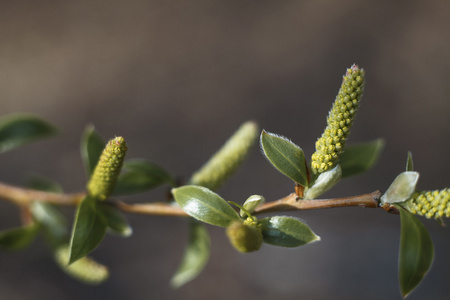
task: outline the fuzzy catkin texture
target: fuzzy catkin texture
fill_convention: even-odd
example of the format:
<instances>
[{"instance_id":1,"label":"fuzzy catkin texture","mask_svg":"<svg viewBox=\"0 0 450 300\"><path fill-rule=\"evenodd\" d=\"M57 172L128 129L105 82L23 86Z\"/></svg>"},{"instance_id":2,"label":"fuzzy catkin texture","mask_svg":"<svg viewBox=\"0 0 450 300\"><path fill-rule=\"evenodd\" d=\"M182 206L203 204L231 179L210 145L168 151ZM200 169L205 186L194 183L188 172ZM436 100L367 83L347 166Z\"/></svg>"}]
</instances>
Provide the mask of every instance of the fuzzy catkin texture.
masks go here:
<instances>
[{"instance_id":1,"label":"fuzzy catkin texture","mask_svg":"<svg viewBox=\"0 0 450 300\"><path fill-rule=\"evenodd\" d=\"M114 188L121 170L127 149L126 141L121 137L116 137L108 142L103 152L87 186L89 194L101 200L105 199L110 195Z\"/></svg>"},{"instance_id":2,"label":"fuzzy catkin texture","mask_svg":"<svg viewBox=\"0 0 450 300\"><path fill-rule=\"evenodd\" d=\"M212 190L216 190L234 173L244 160L251 148L255 143L259 133L257 124L254 122L245 122L225 144L200 170L193 174L190 180L191 184L202 186Z\"/></svg>"},{"instance_id":3,"label":"fuzzy catkin texture","mask_svg":"<svg viewBox=\"0 0 450 300\"><path fill-rule=\"evenodd\" d=\"M70 265L68 265L69 258L70 254L70 250L68 246L62 246L57 249L55 253L55 259L59 266L68 274L74 278L89 284L98 284L104 281L109 277L109 273L108 268L98 263L87 257L84 257L75 262Z\"/></svg>"},{"instance_id":4,"label":"fuzzy catkin texture","mask_svg":"<svg viewBox=\"0 0 450 300\"><path fill-rule=\"evenodd\" d=\"M351 68L347 69L346 73L343 77L343 81L341 87L327 119L327 126L321 137L316 141L316 151L312 156L311 166L315 174L324 172L334 167L339 159L339 155L342 153L357 111L358 110L364 87L364 79L365 71L354 64Z\"/></svg>"},{"instance_id":5,"label":"fuzzy catkin texture","mask_svg":"<svg viewBox=\"0 0 450 300\"><path fill-rule=\"evenodd\" d=\"M428 218L432 218L437 219L443 217L450 217L450 188L440 190L415 192L410 199L404 202L403 207L412 213Z\"/></svg>"}]
</instances>

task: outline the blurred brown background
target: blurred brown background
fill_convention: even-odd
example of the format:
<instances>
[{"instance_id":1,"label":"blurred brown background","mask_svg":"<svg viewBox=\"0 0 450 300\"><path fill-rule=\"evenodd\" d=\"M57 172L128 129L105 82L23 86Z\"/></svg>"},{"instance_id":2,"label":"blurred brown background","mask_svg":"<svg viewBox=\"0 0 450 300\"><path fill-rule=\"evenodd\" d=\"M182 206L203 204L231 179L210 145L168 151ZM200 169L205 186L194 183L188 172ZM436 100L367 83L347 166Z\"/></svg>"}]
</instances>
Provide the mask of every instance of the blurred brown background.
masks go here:
<instances>
[{"instance_id":1,"label":"blurred brown background","mask_svg":"<svg viewBox=\"0 0 450 300\"><path fill-rule=\"evenodd\" d=\"M244 120L255 119L266 130L287 136L302 147L309 157L313 151L314 143L324 128L326 115L337 92L345 69L355 62L367 72L365 95L349 143L366 141L381 137L386 138L386 148L377 166L362 176L344 180L325 196L346 196L386 189L398 173L403 171L408 150L413 151L416 169L421 172L420 189L433 189L449 186L450 84L450 3L446 1L259 1L12 1L2 0L0 4L0 110L2 115L21 111L39 114L58 126L63 132L58 138L36 143L1 155L0 180L20 185L30 170L57 180L70 192L82 190L86 181L79 154L79 139L86 125L92 122L105 138L123 134L129 145L128 157L146 158L158 163L180 178L188 178L228 137ZM307 221L321 238L321 242L296 249L284 249L266 245L256 253L242 256L231 248L221 228L208 227L212 235L211 262L196 280L178 290L169 288L169 281L180 260L187 237L187 223L182 219L128 215L135 232L129 240L111 236L91 255L109 266L112 274L109 282L97 287L85 286L62 274L53 262L41 240L28 249L17 253L0 253L0 293L2 299L344 299L400 299L397 277L397 255L399 239L399 219L380 210L344 208L334 210L299 212L293 214ZM251 194L262 194L271 201L292 192L292 183L272 168L256 148L237 175L219 191L225 199L242 202ZM450 289L445 278L450 278L450 229L425 220L436 247L435 263L423 283L408 299L447 299ZM19 225L17 208L1 200L0 229ZM166 190L158 189L132 201L154 201L162 198Z\"/></svg>"}]
</instances>

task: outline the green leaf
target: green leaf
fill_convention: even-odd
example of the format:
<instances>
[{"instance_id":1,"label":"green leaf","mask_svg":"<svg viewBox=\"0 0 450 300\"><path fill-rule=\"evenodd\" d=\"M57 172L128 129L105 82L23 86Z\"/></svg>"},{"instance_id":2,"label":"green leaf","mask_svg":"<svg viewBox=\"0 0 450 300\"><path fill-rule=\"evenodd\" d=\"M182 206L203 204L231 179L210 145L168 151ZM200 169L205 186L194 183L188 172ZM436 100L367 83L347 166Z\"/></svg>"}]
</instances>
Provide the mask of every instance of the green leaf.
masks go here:
<instances>
[{"instance_id":1,"label":"green leaf","mask_svg":"<svg viewBox=\"0 0 450 300\"><path fill-rule=\"evenodd\" d=\"M82 136L80 149L83 162L87 174L89 178L96 166L104 148L106 143L103 139L98 133L95 129L93 125L86 126L86 128Z\"/></svg>"},{"instance_id":2,"label":"green leaf","mask_svg":"<svg viewBox=\"0 0 450 300\"><path fill-rule=\"evenodd\" d=\"M0 120L0 153L8 151L25 144L32 142L36 140L54 135L58 132L56 127L36 116L29 114L13 114L2 117Z\"/></svg>"},{"instance_id":3,"label":"green leaf","mask_svg":"<svg viewBox=\"0 0 450 300\"><path fill-rule=\"evenodd\" d=\"M170 185L175 186L175 183L170 174L160 167L144 159L134 159L125 161L120 175L114 191L113 193L117 195L126 194L130 194L142 192L149 190L165 183L169 183Z\"/></svg>"},{"instance_id":4,"label":"green leaf","mask_svg":"<svg viewBox=\"0 0 450 300\"><path fill-rule=\"evenodd\" d=\"M234 220L240 220L240 218L236 211L223 199L219 195L204 187L191 185L178 188L172 189L172 193L176 201L183 209L187 214L203 222L214 225L224 227L228 227Z\"/></svg>"},{"instance_id":5,"label":"green leaf","mask_svg":"<svg viewBox=\"0 0 450 300\"><path fill-rule=\"evenodd\" d=\"M33 202L30 207L33 218L43 226L44 232L48 242L54 247L58 247L63 243L67 242L68 232L67 227L67 223L66 219L59 209L53 205L48 203L40 202Z\"/></svg>"},{"instance_id":6,"label":"green leaf","mask_svg":"<svg viewBox=\"0 0 450 300\"><path fill-rule=\"evenodd\" d=\"M97 199L88 195L83 200L78 206L76 214L71 238L70 247L71 248L69 264L70 264L85 256L99 245L103 239L107 228L107 223L102 213L97 209Z\"/></svg>"},{"instance_id":7,"label":"green leaf","mask_svg":"<svg viewBox=\"0 0 450 300\"><path fill-rule=\"evenodd\" d=\"M132 236L132 229L131 227L118 209L112 206L103 203L99 203L98 207L104 216L106 220L108 228L114 233L120 236L127 237Z\"/></svg>"},{"instance_id":8,"label":"green leaf","mask_svg":"<svg viewBox=\"0 0 450 300\"><path fill-rule=\"evenodd\" d=\"M330 189L341 179L342 173L341 167L338 163L333 169L323 172L315 179L313 185L306 190L304 195L304 199L314 199L318 197Z\"/></svg>"},{"instance_id":9,"label":"green leaf","mask_svg":"<svg viewBox=\"0 0 450 300\"><path fill-rule=\"evenodd\" d=\"M184 256L181 263L171 280L171 287L178 288L197 277L205 267L209 259L210 253L210 237L204 225L196 221L192 221L190 225L190 230L189 241L184 253Z\"/></svg>"},{"instance_id":10,"label":"green leaf","mask_svg":"<svg viewBox=\"0 0 450 300\"><path fill-rule=\"evenodd\" d=\"M283 216L277 216L261 219L260 221L264 242L273 245L285 247L295 247L320 240L320 237L315 234L308 226L296 218Z\"/></svg>"},{"instance_id":11,"label":"green leaf","mask_svg":"<svg viewBox=\"0 0 450 300\"><path fill-rule=\"evenodd\" d=\"M257 207L265 202L265 198L263 196L257 195L252 195L244 202L243 207L248 213L252 214ZM245 211L241 209L240 210L240 216L244 219L247 215Z\"/></svg>"},{"instance_id":12,"label":"green leaf","mask_svg":"<svg viewBox=\"0 0 450 300\"><path fill-rule=\"evenodd\" d=\"M373 141L364 143L359 143L354 145L350 145L346 146L345 151L340 155L339 159L339 163L342 169L342 178L347 177L355 175L366 171L373 167L380 155L384 147L385 143L383 139L378 139Z\"/></svg>"},{"instance_id":13,"label":"green leaf","mask_svg":"<svg viewBox=\"0 0 450 300\"><path fill-rule=\"evenodd\" d=\"M408 153L406 167L406 171L413 171L413 159L412 154L409 150Z\"/></svg>"},{"instance_id":14,"label":"green leaf","mask_svg":"<svg viewBox=\"0 0 450 300\"><path fill-rule=\"evenodd\" d=\"M433 243L426 229L419 219L396 204L396 207L400 210L401 224L401 231L399 255L399 280L402 296L405 297L420 283L429 269L432 263L434 255L434 248Z\"/></svg>"},{"instance_id":15,"label":"green leaf","mask_svg":"<svg viewBox=\"0 0 450 300\"><path fill-rule=\"evenodd\" d=\"M402 202L409 199L415 191L416 187L419 177L419 172L407 171L399 174L392 183L384 195L382 195L380 199L381 203L395 203Z\"/></svg>"},{"instance_id":16,"label":"green leaf","mask_svg":"<svg viewBox=\"0 0 450 300\"><path fill-rule=\"evenodd\" d=\"M20 250L25 248L32 243L39 232L40 225L34 222L33 224L26 226L14 228L6 230L0 232L0 247L9 250Z\"/></svg>"},{"instance_id":17,"label":"green leaf","mask_svg":"<svg viewBox=\"0 0 450 300\"><path fill-rule=\"evenodd\" d=\"M56 206L52 204L43 202L36 201L31 203L30 210L35 220L42 225L44 235L51 246L55 248L60 246L63 243L67 242L68 232L66 218ZM32 175L27 178L27 186L33 189L44 191L59 193L63 191L62 186L52 180L46 178L38 175Z\"/></svg>"},{"instance_id":18,"label":"green leaf","mask_svg":"<svg viewBox=\"0 0 450 300\"><path fill-rule=\"evenodd\" d=\"M301 148L285 138L262 130L262 132L260 140L262 149L264 154L274 167L286 176L293 180L297 183L305 187L308 186L307 172L304 154Z\"/></svg>"}]
</instances>

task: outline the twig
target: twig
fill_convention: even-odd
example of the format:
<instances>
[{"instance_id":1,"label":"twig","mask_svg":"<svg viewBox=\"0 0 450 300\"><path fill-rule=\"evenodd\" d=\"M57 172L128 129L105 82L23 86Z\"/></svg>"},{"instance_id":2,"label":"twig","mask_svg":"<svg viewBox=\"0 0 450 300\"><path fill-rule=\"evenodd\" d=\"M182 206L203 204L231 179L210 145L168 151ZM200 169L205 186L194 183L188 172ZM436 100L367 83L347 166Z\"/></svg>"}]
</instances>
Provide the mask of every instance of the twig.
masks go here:
<instances>
[{"instance_id":1,"label":"twig","mask_svg":"<svg viewBox=\"0 0 450 300\"><path fill-rule=\"evenodd\" d=\"M315 200L298 200L297 195L293 193L281 199L263 204L255 210L254 214L291 210L304 210L356 206L374 208L379 208L379 199L381 195L381 191L376 191L371 193L352 197L331 199ZM86 193L63 194L33 190L0 183L0 197L12 202L21 207L29 205L33 201L37 201L50 203L58 205L76 206L86 195ZM121 201L111 199L108 202L124 212L128 213L149 215L170 216L188 216L180 207L166 203L127 204Z\"/></svg>"}]
</instances>

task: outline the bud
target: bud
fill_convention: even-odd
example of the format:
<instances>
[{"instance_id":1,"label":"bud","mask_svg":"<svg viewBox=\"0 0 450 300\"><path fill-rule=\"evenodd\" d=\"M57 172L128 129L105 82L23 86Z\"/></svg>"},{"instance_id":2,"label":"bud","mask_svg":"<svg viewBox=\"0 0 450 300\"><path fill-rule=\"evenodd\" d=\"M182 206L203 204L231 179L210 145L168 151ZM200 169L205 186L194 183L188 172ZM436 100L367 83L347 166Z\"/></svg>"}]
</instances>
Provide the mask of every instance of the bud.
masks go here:
<instances>
[{"instance_id":1,"label":"bud","mask_svg":"<svg viewBox=\"0 0 450 300\"><path fill-rule=\"evenodd\" d=\"M231 243L235 249L242 253L246 253L258 250L262 243L262 234L261 229L257 224L248 225L241 221L235 221L227 228L226 233Z\"/></svg>"},{"instance_id":2,"label":"bud","mask_svg":"<svg viewBox=\"0 0 450 300\"><path fill-rule=\"evenodd\" d=\"M410 199L401 204L403 207L412 213L428 218L432 218L437 219L443 217L450 217L450 188L440 190L415 192Z\"/></svg>"},{"instance_id":3,"label":"bud","mask_svg":"<svg viewBox=\"0 0 450 300\"><path fill-rule=\"evenodd\" d=\"M237 169L241 164L254 144L259 134L257 124L251 121L243 124L225 144L200 170L193 175L190 181L191 184L202 186L214 191L218 189Z\"/></svg>"},{"instance_id":4,"label":"bud","mask_svg":"<svg viewBox=\"0 0 450 300\"><path fill-rule=\"evenodd\" d=\"M340 153L342 153L357 111L358 110L364 87L364 79L365 71L354 64L346 73L343 77L343 81L341 87L327 119L327 126L321 137L316 141L316 151L312 156L311 166L315 174L326 171L335 166L338 161Z\"/></svg>"},{"instance_id":5,"label":"bud","mask_svg":"<svg viewBox=\"0 0 450 300\"><path fill-rule=\"evenodd\" d=\"M89 284L98 284L104 281L108 278L109 274L108 268L104 266L87 257L84 257L69 265L68 264L70 252L70 248L66 245L58 248L55 252L55 259L59 266L68 274L74 278Z\"/></svg>"},{"instance_id":6,"label":"bud","mask_svg":"<svg viewBox=\"0 0 450 300\"><path fill-rule=\"evenodd\" d=\"M122 137L116 137L108 142L102 153L95 169L87 186L89 194L101 200L105 199L110 195L114 188L124 161L127 148L125 141Z\"/></svg>"}]
</instances>

